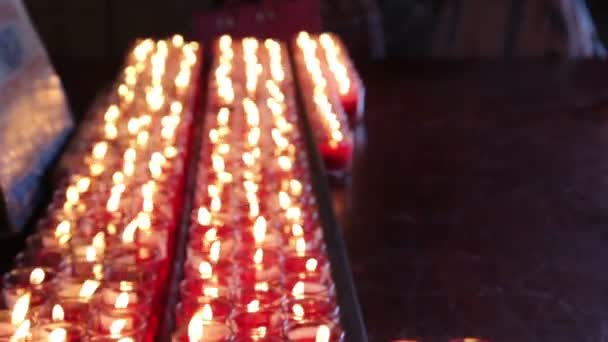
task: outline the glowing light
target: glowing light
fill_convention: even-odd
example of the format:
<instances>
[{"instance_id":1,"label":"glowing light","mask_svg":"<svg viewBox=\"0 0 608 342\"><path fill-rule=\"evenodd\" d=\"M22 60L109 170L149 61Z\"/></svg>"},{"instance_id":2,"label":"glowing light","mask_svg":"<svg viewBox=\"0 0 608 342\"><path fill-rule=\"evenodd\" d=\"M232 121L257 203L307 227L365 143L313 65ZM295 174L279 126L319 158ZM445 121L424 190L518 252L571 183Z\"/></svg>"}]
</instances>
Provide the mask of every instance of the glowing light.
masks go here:
<instances>
[{"instance_id":1,"label":"glowing light","mask_svg":"<svg viewBox=\"0 0 608 342\"><path fill-rule=\"evenodd\" d=\"M289 185L290 185L291 193L296 196L300 196L302 193L303 187L301 182L295 179L291 179Z\"/></svg>"},{"instance_id":2,"label":"glowing light","mask_svg":"<svg viewBox=\"0 0 608 342\"><path fill-rule=\"evenodd\" d=\"M256 299L247 304L247 312L254 313L254 312L258 312L260 309L260 301Z\"/></svg>"},{"instance_id":3,"label":"glowing light","mask_svg":"<svg viewBox=\"0 0 608 342\"><path fill-rule=\"evenodd\" d=\"M181 102L177 101L173 101L170 106L170 111L175 114L178 114L182 112L183 108L183 106Z\"/></svg>"},{"instance_id":4,"label":"glowing light","mask_svg":"<svg viewBox=\"0 0 608 342\"><path fill-rule=\"evenodd\" d=\"M254 254L253 259L254 263L257 265L258 265L262 264L264 255L263 250L260 248L258 248Z\"/></svg>"},{"instance_id":5,"label":"glowing light","mask_svg":"<svg viewBox=\"0 0 608 342\"><path fill-rule=\"evenodd\" d=\"M289 196L286 192L281 191L278 195L278 199L279 205L283 210L287 210L290 206L291 204L291 200Z\"/></svg>"},{"instance_id":6,"label":"glowing light","mask_svg":"<svg viewBox=\"0 0 608 342\"><path fill-rule=\"evenodd\" d=\"M217 124L221 126L225 126L227 125L229 121L230 113L229 109L225 107L221 107L219 111L217 117Z\"/></svg>"},{"instance_id":7,"label":"glowing light","mask_svg":"<svg viewBox=\"0 0 608 342\"><path fill-rule=\"evenodd\" d=\"M65 316L64 311L61 305L59 304L55 304L52 308L51 317L53 322L54 321L63 321Z\"/></svg>"},{"instance_id":8,"label":"glowing light","mask_svg":"<svg viewBox=\"0 0 608 342\"><path fill-rule=\"evenodd\" d=\"M264 242L266 235L267 228L267 224L266 220L263 216L259 216L256 220L253 227L253 233L256 244L260 244Z\"/></svg>"},{"instance_id":9,"label":"glowing light","mask_svg":"<svg viewBox=\"0 0 608 342\"><path fill-rule=\"evenodd\" d=\"M173 46L178 47L178 48L183 46L184 42L184 39L182 35L177 34L172 37L172 42Z\"/></svg>"},{"instance_id":10,"label":"glowing light","mask_svg":"<svg viewBox=\"0 0 608 342\"><path fill-rule=\"evenodd\" d=\"M86 299L88 299L92 297L100 285L100 282L96 280L91 280L89 279L84 281L79 292L79 297Z\"/></svg>"},{"instance_id":11,"label":"glowing light","mask_svg":"<svg viewBox=\"0 0 608 342\"><path fill-rule=\"evenodd\" d=\"M66 329L62 328L55 328L49 333L48 337L48 341L51 342L63 342L67 341L67 333Z\"/></svg>"},{"instance_id":12,"label":"glowing light","mask_svg":"<svg viewBox=\"0 0 608 342\"><path fill-rule=\"evenodd\" d=\"M212 321L213 319L213 312L211 307L209 304L205 304L202 309L202 319L205 321Z\"/></svg>"},{"instance_id":13,"label":"glowing light","mask_svg":"<svg viewBox=\"0 0 608 342\"><path fill-rule=\"evenodd\" d=\"M297 239L295 245L296 252L300 255L301 255L305 254L307 246L305 239L302 237L298 238Z\"/></svg>"},{"instance_id":14,"label":"glowing light","mask_svg":"<svg viewBox=\"0 0 608 342\"><path fill-rule=\"evenodd\" d=\"M204 319L202 310L198 310L193 316L190 321L188 325L188 337L189 341L194 342L202 341L204 334Z\"/></svg>"},{"instance_id":15,"label":"glowing light","mask_svg":"<svg viewBox=\"0 0 608 342\"><path fill-rule=\"evenodd\" d=\"M66 220L62 220L56 227L54 235L58 238L64 235L69 235L71 230L71 223Z\"/></svg>"},{"instance_id":16,"label":"glowing light","mask_svg":"<svg viewBox=\"0 0 608 342\"><path fill-rule=\"evenodd\" d=\"M23 320L19 325L13 334L10 339L11 342L22 341L24 341L30 334L29 330L30 330L31 323L30 320Z\"/></svg>"},{"instance_id":17,"label":"glowing light","mask_svg":"<svg viewBox=\"0 0 608 342\"><path fill-rule=\"evenodd\" d=\"M211 245L209 253L209 258L212 262L217 263L220 257L221 247L221 242L219 241L214 241Z\"/></svg>"},{"instance_id":18,"label":"glowing light","mask_svg":"<svg viewBox=\"0 0 608 342\"><path fill-rule=\"evenodd\" d=\"M110 334L117 337L121 335L122 331L126 328L127 324L127 323L126 319L117 319L111 322L109 329L110 333Z\"/></svg>"},{"instance_id":19,"label":"glowing light","mask_svg":"<svg viewBox=\"0 0 608 342\"><path fill-rule=\"evenodd\" d=\"M95 247L91 246L87 246L85 249L85 257L86 261L91 262L96 261L97 259L97 252Z\"/></svg>"},{"instance_id":20,"label":"glowing light","mask_svg":"<svg viewBox=\"0 0 608 342\"><path fill-rule=\"evenodd\" d=\"M218 197L216 197L211 199L210 207L211 211L216 213L220 211L221 209L222 203L220 198Z\"/></svg>"},{"instance_id":21,"label":"glowing light","mask_svg":"<svg viewBox=\"0 0 608 342\"><path fill-rule=\"evenodd\" d=\"M293 298L294 297L301 297L305 292L305 285L303 282L299 281L293 286L292 291Z\"/></svg>"},{"instance_id":22,"label":"glowing light","mask_svg":"<svg viewBox=\"0 0 608 342\"><path fill-rule=\"evenodd\" d=\"M20 296L16 301L11 314L11 324L16 325L22 323L25 319L29 310L31 295L29 292Z\"/></svg>"},{"instance_id":23,"label":"glowing light","mask_svg":"<svg viewBox=\"0 0 608 342\"><path fill-rule=\"evenodd\" d=\"M87 192L91 183L90 178L86 177L82 177L84 178L81 178L77 181L76 186L77 190L81 193Z\"/></svg>"},{"instance_id":24,"label":"glowing light","mask_svg":"<svg viewBox=\"0 0 608 342\"><path fill-rule=\"evenodd\" d=\"M313 272L317 269L318 265L318 261L316 259L312 258L311 258L307 260L305 264L305 267L308 272Z\"/></svg>"},{"instance_id":25,"label":"glowing light","mask_svg":"<svg viewBox=\"0 0 608 342\"><path fill-rule=\"evenodd\" d=\"M114 308L119 309L125 309L128 307L129 303L129 294L126 292L121 292L117 297L114 304Z\"/></svg>"},{"instance_id":26,"label":"glowing light","mask_svg":"<svg viewBox=\"0 0 608 342\"><path fill-rule=\"evenodd\" d=\"M329 342L331 333L329 327L326 325L320 325L318 328L316 335L315 342Z\"/></svg>"},{"instance_id":27,"label":"glowing light","mask_svg":"<svg viewBox=\"0 0 608 342\"><path fill-rule=\"evenodd\" d=\"M30 284L34 285L38 285L42 284L45 279L46 275L43 269L41 268L34 268L30 274L29 279Z\"/></svg>"},{"instance_id":28,"label":"glowing light","mask_svg":"<svg viewBox=\"0 0 608 342\"><path fill-rule=\"evenodd\" d=\"M295 237L300 237L304 235L304 232L302 226L298 224L293 224L292 227L292 235Z\"/></svg>"},{"instance_id":29,"label":"glowing light","mask_svg":"<svg viewBox=\"0 0 608 342\"><path fill-rule=\"evenodd\" d=\"M292 311L296 319L300 319L304 317L305 312L303 307L299 304L294 304L292 307Z\"/></svg>"},{"instance_id":30,"label":"glowing light","mask_svg":"<svg viewBox=\"0 0 608 342\"><path fill-rule=\"evenodd\" d=\"M218 298L219 296L219 289L215 287L205 287L202 292L203 292L204 296L214 298Z\"/></svg>"},{"instance_id":31,"label":"glowing light","mask_svg":"<svg viewBox=\"0 0 608 342\"><path fill-rule=\"evenodd\" d=\"M206 242L207 241L213 241L217 240L217 229L215 228L211 228L204 234Z\"/></svg>"},{"instance_id":32,"label":"glowing light","mask_svg":"<svg viewBox=\"0 0 608 342\"><path fill-rule=\"evenodd\" d=\"M213 273L213 269L211 264L205 261L204 261L199 264L198 272L199 270L200 278L203 279L208 279L212 278Z\"/></svg>"},{"instance_id":33,"label":"glowing light","mask_svg":"<svg viewBox=\"0 0 608 342\"><path fill-rule=\"evenodd\" d=\"M268 282L257 282L256 284L255 282L254 289L257 291L265 292L269 291L269 286Z\"/></svg>"},{"instance_id":34,"label":"glowing light","mask_svg":"<svg viewBox=\"0 0 608 342\"><path fill-rule=\"evenodd\" d=\"M104 120L107 122L112 122L118 119L120 115L120 111L117 105L113 104L108 107L108 108L105 114L104 115Z\"/></svg>"},{"instance_id":35,"label":"glowing light","mask_svg":"<svg viewBox=\"0 0 608 342\"><path fill-rule=\"evenodd\" d=\"M197 212L197 220L200 225L207 226L211 224L211 215L209 211L204 207L200 207Z\"/></svg>"},{"instance_id":36,"label":"glowing light","mask_svg":"<svg viewBox=\"0 0 608 342\"><path fill-rule=\"evenodd\" d=\"M277 162L280 168L284 171L290 171L292 168L292 162L290 158L286 156L280 156L277 160Z\"/></svg>"},{"instance_id":37,"label":"glowing light","mask_svg":"<svg viewBox=\"0 0 608 342\"><path fill-rule=\"evenodd\" d=\"M108 150L108 146L107 142L103 141L95 144L93 148L92 153L94 158L100 160L104 158Z\"/></svg>"},{"instance_id":38,"label":"glowing light","mask_svg":"<svg viewBox=\"0 0 608 342\"><path fill-rule=\"evenodd\" d=\"M139 222L137 218L135 218L126 225L125 227L121 238L123 243L133 243L135 239L135 233L139 226Z\"/></svg>"}]
</instances>

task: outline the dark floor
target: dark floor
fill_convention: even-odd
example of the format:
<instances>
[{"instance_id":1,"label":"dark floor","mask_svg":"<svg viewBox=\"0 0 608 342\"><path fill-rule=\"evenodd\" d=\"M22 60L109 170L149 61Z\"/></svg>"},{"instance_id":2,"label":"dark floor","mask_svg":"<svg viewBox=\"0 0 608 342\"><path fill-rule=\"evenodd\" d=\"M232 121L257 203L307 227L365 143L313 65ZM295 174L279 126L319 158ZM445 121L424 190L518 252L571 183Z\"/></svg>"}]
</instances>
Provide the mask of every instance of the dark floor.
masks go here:
<instances>
[{"instance_id":1,"label":"dark floor","mask_svg":"<svg viewBox=\"0 0 608 342\"><path fill-rule=\"evenodd\" d=\"M363 67L369 91L366 128L358 131L359 142L352 183L341 200L348 198L345 231L353 266L354 275L370 336L373 341L387 341L394 338L421 338L425 341L441 341L460 336L482 336L498 341L608 341L608 276L603 273L608 254L608 103L608 66L601 62L555 64L527 63L510 64L426 63L391 63Z\"/></svg>"}]
</instances>

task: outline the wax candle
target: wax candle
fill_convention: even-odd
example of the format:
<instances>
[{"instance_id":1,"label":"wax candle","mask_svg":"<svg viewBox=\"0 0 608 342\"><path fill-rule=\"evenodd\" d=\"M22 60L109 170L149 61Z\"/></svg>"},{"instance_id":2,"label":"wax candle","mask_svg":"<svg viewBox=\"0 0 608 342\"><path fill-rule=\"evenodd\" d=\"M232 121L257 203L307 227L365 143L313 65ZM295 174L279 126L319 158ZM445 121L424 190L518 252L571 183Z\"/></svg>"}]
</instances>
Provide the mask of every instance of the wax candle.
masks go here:
<instances>
[{"instance_id":1,"label":"wax candle","mask_svg":"<svg viewBox=\"0 0 608 342\"><path fill-rule=\"evenodd\" d=\"M285 304L285 309L287 321L321 320L337 321L338 313L338 308L336 304L332 299L322 296L305 296L305 295L289 299Z\"/></svg>"},{"instance_id":2,"label":"wax candle","mask_svg":"<svg viewBox=\"0 0 608 342\"><path fill-rule=\"evenodd\" d=\"M295 321L287 325L285 329L285 336L289 341L300 342L336 342L343 341L344 337L343 333L339 327L331 322L325 321L318 321L312 320L310 321L303 321L299 322Z\"/></svg>"},{"instance_id":3,"label":"wax candle","mask_svg":"<svg viewBox=\"0 0 608 342\"><path fill-rule=\"evenodd\" d=\"M249 303L237 308L233 318L235 325L236 334L239 336L248 336L262 338L268 335L277 335L281 330L281 325L282 321L281 312L272 307L268 308L264 307L259 300L255 299Z\"/></svg>"},{"instance_id":4,"label":"wax candle","mask_svg":"<svg viewBox=\"0 0 608 342\"><path fill-rule=\"evenodd\" d=\"M201 297L197 298L185 298L176 306L176 322L179 327L200 318L199 316L202 315L203 321L211 321L227 323L232 313L233 307L232 303L222 298L206 298Z\"/></svg>"}]
</instances>

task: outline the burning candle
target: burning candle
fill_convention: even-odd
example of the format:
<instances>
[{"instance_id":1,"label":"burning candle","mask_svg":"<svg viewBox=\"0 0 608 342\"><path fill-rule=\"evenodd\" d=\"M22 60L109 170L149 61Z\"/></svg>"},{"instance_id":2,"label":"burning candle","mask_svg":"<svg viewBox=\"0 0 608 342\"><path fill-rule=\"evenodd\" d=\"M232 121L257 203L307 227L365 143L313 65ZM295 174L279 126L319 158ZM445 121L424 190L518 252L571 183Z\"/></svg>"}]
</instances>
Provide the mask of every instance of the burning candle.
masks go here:
<instances>
[{"instance_id":1,"label":"burning candle","mask_svg":"<svg viewBox=\"0 0 608 342\"><path fill-rule=\"evenodd\" d=\"M56 273L47 268L35 267L36 268L27 267L14 269L5 275L3 279L3 285L2 292L6 303L10 306L14 305L18 299L28 293L30 297L28 301L32 306L40 306L46 299L51 286L51 282L55 277Z\"/></svg>"},{"instance_id":2,"label":"burning candle","mask_svg":"<svg viewBox=\"0 0 608 342\"><path fill-rule=\"evenodd\" d=\"M286 327L285 334L289 341L300 342L336 342L343 341L344 337L343 333L338 326L330 322L324 321L312 321L293 322Z\"/></svg>"}]
</instances>

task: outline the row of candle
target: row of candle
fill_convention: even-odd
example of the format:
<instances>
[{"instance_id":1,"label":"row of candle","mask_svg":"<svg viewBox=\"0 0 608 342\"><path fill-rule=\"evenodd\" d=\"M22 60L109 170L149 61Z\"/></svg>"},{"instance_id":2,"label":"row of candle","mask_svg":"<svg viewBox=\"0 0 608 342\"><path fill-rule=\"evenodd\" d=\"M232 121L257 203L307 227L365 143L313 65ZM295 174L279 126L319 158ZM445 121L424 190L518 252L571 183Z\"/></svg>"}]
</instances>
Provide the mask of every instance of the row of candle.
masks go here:
<instances>
[{"instance_id":1,"label":"row of candle","mask_svg":"<svg viewBox=\"0 0 608 342\"><path fill-rule=\"evenodd\" d=\"M317 36L320 47L323 52L321 58L326 67L329 72L327 76L332 91L336 93L343 109L352 124L360 120L363 113L363 107L365 91L362 81L342 41L335 35L331 33L323 33Z\"/></svg>"},{"instance_id":2,"label":"row of candle","mask_svg":"<svg viewBox=\"0 0 608 342\"><path fill-rule=\"evenodd\" d=\"M234 40L229 36L222 36L214 46L215 57L211 72L206 121L195 192L195 197L179 303L176 309L176 329L173 341L315 341L320 342L341 341L343 337L338 320L338 308L314 195L312 191L307 157L303 138L299 133L293 83L286 47L278 41L249 38Z\"/></svg>"},{"instance_id":3,"label":"row of candle","mask_svg":"<svg viewBox=\"0 0 608 342\"><path fill-rule=\"evenodd\" d=\"M344 101L351 101L350 98L357 96L355 84L351 79L348 69L345 64L344 54L339 53L340 49L331 35L314 36L302 31L294 41L294 59L297 69L304 101L315 135L318 147L326 167L330 171L344 171L349 167L353 151L353 137L344 108L340 100L339 94L345 93Z\"/></svg>"},{"instance_id":4,"label":"row of candle","mask_svg":"<svg viewBox=\"0 0 608 342\"><path fill-rule=\"evenodd\" d=\"M51 202L35 233L27 239L27 249L16 257L14 269L3 277L2 294L7 307L0 318L0 340L21 341L117 341L124 342L147 341L153 339L162 307L161 299L170 267L171 247L179 208L191 125L194 94L192 85L200 69L199 44L186 42L177 34L169 40L143 40L137 43L128 56L123 72L111 89L110 94L94 108L75 141L70 147L62 165L62 172Z\"/></svg>"}]
</instances>

